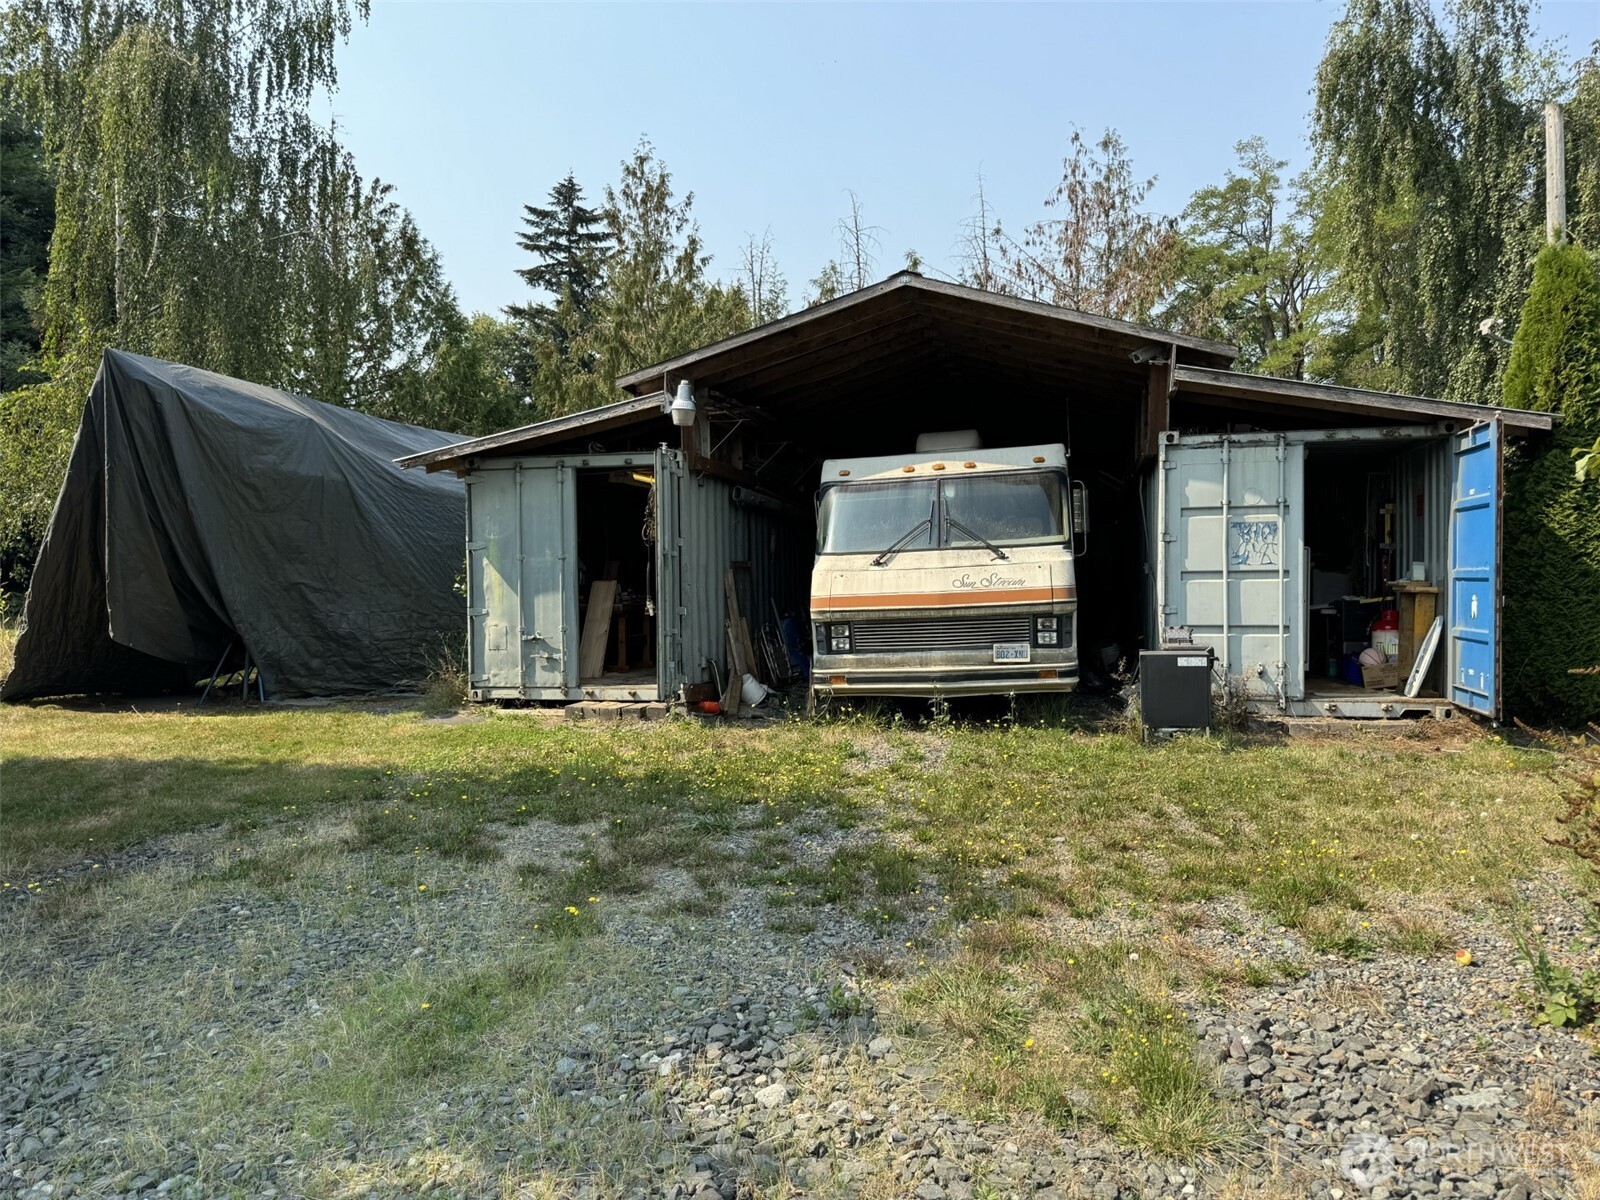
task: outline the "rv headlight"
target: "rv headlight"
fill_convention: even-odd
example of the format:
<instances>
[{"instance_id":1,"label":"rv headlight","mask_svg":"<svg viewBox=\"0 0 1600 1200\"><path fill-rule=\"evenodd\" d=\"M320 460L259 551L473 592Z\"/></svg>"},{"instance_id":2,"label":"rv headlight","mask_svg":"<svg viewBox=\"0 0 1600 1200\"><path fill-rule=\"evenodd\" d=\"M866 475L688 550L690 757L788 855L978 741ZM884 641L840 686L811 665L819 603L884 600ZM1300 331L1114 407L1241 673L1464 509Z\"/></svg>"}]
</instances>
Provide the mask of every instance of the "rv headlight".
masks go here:
<instances>
[{"instance_id":1,"label":"rv headlight","mask_svg":"<svg viewBox=\"0 0 1600 1200\"><path fill-rule=\"evenodd\" d=\"M851 649L851 635L849 623L835 624L829 627L829 650L834 653L848 653Z\"/></svg>"},{"instance_id":2,"label":"rv headlight","mask_svg":"<svg viewBox=\"0 0 1600 1200\"><path fill-rule=\"evenodd\" d=\"M1060 618L1054 615L1035 617L1035 642L1042 647L1059 645L1060 631L1059 626Z\"/></svg>"}]
</instances>

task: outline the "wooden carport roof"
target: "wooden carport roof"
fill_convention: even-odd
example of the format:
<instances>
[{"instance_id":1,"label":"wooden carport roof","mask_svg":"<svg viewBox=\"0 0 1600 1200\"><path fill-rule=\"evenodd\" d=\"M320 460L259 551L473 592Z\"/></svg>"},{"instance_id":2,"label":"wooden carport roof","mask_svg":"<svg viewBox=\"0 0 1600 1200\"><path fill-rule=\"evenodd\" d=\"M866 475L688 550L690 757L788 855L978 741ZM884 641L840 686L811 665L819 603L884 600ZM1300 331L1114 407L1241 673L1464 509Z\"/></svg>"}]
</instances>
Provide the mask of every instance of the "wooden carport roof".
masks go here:
<instances>
[{"instance_id":1,"label":"wooden carport roof","mask_svg":"<svg viewBox=\"0 0 1600 1200\"><path fill-rule=\"evenodd\" d=\"M464 470L469 458L543 452L593 434L665 421L664 408L680 380L688 379L708 411L768 417L794 431L809 427L849 431L855 453L889 452L914 427L957 427L952 416L978 410L1000 443L1037 440L1039 427L1063 415L1070 397L1092 441L1096 426L1117 427L1148 402L1147 428L1167 428L1167 399L1238 411L1240 416L1327 413L1332 423L1413 421L1417 418L1480 420L1498 413L1514 431L1549 430L1553 416L1245 374L1228 370L1238 351L1230 345L930 279L904 271L872 286L621 377L616 382L627 396L609 405L396 460L403 467Z\"/></svg>"},{"instance_id":2,"label":"wooden carport roof","mask_svg":"<svg viewBox=\"0 0 1600 1200\"><path fill-rule=\"evenodd\" d=\"M619 378L618 387L635 394L674 390L681 379L690 379L698 394L723 392L743 404L775 412L823 407L859 415L862 404L892 408L897 400L926 396L931 378L947 386L995 387L1086 395L1142 387L1147 370L1136 358L1165 357L1174 346L1178 362L1224 368L1236 358L1236 347L1208 340L1164 333L1127 322L938 281L905 271L880 283Z\"/></svg>"},{"instance_id":3,"label":"wooden carport roof","mask_svg":"<svg viewBox=\"0 0 1600 1200\"><path fill-rule=\"evenodd\" d=\"M1475 422L1498 417L1513 431L1551 431L1557 419L1553 413L1503 408L1198 367L1179 365L1173 373L1174 394L1180 398L1216 398L1245 414L1295 408L1352 416L1394 419L1407 417Z\"/></svg>"}]
</instances>

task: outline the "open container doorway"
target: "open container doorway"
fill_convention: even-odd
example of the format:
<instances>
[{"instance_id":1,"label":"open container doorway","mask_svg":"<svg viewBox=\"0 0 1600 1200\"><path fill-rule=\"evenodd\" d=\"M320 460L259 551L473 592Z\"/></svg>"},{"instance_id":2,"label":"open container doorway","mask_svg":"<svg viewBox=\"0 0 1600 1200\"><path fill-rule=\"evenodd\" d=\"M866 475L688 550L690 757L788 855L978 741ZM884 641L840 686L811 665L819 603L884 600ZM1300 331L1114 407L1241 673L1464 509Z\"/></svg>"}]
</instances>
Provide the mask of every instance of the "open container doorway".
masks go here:
<instances>
[{"instance_id":1,"label":"open container doorway","mask_svg":"<svg viewBox=\"0 0 1600 1200\"><path fill-rule=\"evenodd\" d=\"M474 699L658 699L660 562L658 483L661 451L632 454L491 459L467 477L467 568L470 693Z\"/></svg>"},{"instance_id":2,"label":"open container doorway","mask_svg":"<svg viewBox=\"0 0 1600 1200\"><path fill-rule=\"evenodd\" d=\"M473 700L653 701L678 697L687 685L725 682L727 635L726 572L736 566L749 586L744 608L752 622L764 624L769 614L803 612L812 526L809 512L728 480L688 470L683 453L660 445L653 450L499 458L481 461L467 477L469 692Z\"/></svg>"},{"instance_id":3,"label":"open container doorway","mask_svg":"<svg viewBox=\"0 0 1600 1200\"><path fill-rule=\"evenodd\" d=\"M575 606L578 630L578 681L581 688L649 691L655 687L657 597L655 471L653 462L584 468L575 471Z\"/></svg>"},{"instance_id":4,"label":"open container doorway","mask_svg":"<svg viewBox=\"0 0 1600 1200\"><path fill-rule=\"evenodd\" d=\"M1464 429L1443 425L1209 435L1165 434L1154 494L1152 562L1158 580L1157 611L1167 641L1178 627L1215 650L1218 668L1256 709L1299 715L1390 717L1452 714L1454 705L1497 716L1498 530L1499 469L1497 427L1489 422ZM1374 642L1373 625L1386 610L1394 611L1396 662L1363 670L1358 655ZM1414 696L1403 694L1417 658L1425 660ZM1441 626L1436 648L1426 644L1435 617Z\"/></svg>"}]
</instances>

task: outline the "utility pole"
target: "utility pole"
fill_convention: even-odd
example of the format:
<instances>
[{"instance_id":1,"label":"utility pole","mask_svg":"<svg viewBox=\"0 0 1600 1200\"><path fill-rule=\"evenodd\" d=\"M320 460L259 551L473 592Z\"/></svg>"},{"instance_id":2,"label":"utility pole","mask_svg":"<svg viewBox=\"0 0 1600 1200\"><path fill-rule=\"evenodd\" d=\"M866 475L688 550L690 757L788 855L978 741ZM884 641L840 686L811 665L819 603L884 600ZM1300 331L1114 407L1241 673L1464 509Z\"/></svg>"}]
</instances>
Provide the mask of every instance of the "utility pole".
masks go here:
<instances>
[{"instance_id":1,"label":"utility pole","mask_svg":"<svg viewBox=\"0 0 1600 1200\"><path fill-rule=\"evenodd\" d=\"M1546 222L1547 243L1556 243L1565 239L1566 216L1564 134L1563 112L1559 103L1547 102L1544 107Z\"/></svg>"}]
</instances>

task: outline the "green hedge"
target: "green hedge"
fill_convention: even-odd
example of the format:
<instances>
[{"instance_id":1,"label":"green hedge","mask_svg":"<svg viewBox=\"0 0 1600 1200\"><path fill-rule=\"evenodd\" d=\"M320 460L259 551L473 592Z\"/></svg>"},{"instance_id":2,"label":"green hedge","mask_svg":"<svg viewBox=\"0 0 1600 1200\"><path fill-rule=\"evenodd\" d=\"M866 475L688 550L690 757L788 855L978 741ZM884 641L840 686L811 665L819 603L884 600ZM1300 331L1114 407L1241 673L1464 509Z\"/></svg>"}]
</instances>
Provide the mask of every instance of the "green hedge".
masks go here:
<instances>
[{"instance_id":1,"label":"green hedge","mask_svg":"<svg viewBox=\"0 0 1600 1200\"><path fill-rule=\"evenodd\" d=\"M1530 294L1524 306L1504 380L1506 406L1561 413L1561 425L1545 444L1514 454L1508 473L1504 536L1506 565L1503 666L1507 702L1511 712L1531 722L1576 726L1600 718L1600 675L1574 676L1569 670L1600 664L1600 483L1577 480L1572 449L1591 446L1600 434L1600 290L1593 255L1573 244L1546 245L1536 260Z\"/></svg>"}]
</instances>

